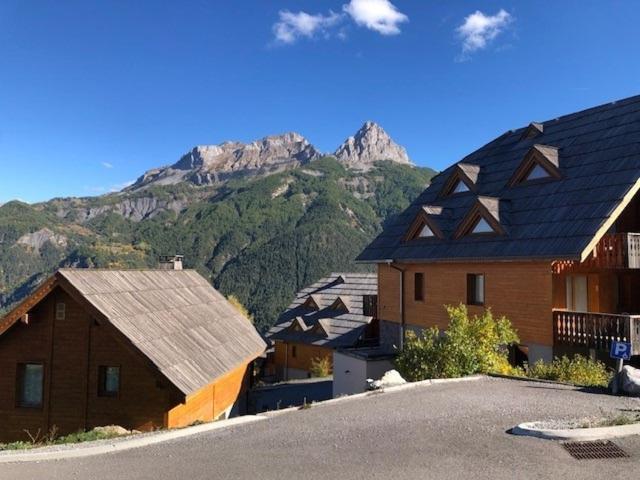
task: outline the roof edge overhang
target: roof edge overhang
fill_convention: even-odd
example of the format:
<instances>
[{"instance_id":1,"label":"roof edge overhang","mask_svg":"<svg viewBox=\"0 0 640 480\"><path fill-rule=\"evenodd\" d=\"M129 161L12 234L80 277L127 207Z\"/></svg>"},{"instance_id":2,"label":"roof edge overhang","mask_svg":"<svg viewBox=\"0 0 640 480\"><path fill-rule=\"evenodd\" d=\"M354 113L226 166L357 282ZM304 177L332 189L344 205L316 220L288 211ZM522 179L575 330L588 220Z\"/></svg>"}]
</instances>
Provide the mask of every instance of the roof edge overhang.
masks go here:
<instances>
[{"instance_id":1,"label":"roof edge overhang","mask_svg":"<svg viewBox=\"0 0 640 480\"><path fill-rule=\"evenodd\" d=\"M414 259L410 258L404 259L369 260L365 261L364 260L356 261L356 263L381 265L396 264L427 263L521 263L548 262L550 263L558 261L580 261L579 255L564 255L562 256L538 256L516 257L471 257L449 258L432 258Z\"/></svg>"},{"instance_id":2,"label":"roof edge overhang","mask_svg":"<svg viewBox=\"0 0 640 480\"><path fill-rule=\"evenodd\" d=\"M49 277L41 284L29 295L3 317L0 321L0 336L8 330L33 308L46 298L48 294L52 292L59 283L59 274L57 273Z\"/></svg>"},{"instance_id":3,"label":"roof edge overhang","mask_svg":"<svg viewBox=\"0 0 640 480\"><path fill-rule=\"evenodd\" d=\"M585 261L605 234L607 233L624 210L640 190L640 176L622 198L618 204L603 223L592 239L583 250L580 254L579 261L581 262Z\"/></svg>"}]
</instances>

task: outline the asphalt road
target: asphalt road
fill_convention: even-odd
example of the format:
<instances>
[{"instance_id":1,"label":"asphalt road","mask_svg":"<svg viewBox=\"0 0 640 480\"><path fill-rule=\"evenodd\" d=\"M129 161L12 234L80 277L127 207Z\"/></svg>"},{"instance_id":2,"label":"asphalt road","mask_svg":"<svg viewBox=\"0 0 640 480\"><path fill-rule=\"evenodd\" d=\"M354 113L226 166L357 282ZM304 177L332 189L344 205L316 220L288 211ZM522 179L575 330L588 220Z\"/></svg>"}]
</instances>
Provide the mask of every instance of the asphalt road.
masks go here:
<instances>
[{"instance_id":1,"label":"asphalt road","mask_svg":"<svg viewBox=\"0 0 640 480\"><path fill-rule=\"evenodd\" d=\"M264 479L323 479L338 478L361 479L571 479L636 478L640 471L640 436L615 441L631 454L631 458L579 461L569 456L557 442L509 435L506 431L518 423L535 420L572 418L640 408L640 400L589 393L556 385L487 378L479 381L429 386L400 392L381 394L331 405L322 405L277 416L265 421L212 432L149 447L96 457L25 464L0 464L0 480L139 479L159 480Z\"/></svg>"}]
</instances>

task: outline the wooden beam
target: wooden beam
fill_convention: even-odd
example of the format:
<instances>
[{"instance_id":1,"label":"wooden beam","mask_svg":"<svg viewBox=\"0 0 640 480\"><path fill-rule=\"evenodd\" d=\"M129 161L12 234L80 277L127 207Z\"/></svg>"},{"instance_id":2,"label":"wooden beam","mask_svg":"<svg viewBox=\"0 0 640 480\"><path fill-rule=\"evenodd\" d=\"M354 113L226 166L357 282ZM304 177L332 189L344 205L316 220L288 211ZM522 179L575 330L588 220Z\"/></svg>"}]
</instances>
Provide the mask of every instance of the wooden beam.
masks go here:
<instances>
[{"instance_id":1,"label":"wooden beam","mask_svg":"<svg viewBox=\"0 0 640 480\"><path fill-rule=\"evenodd\" d=\"M592 239L587 246L582 252L579 261L584 262L602 238L609 230L640 189L640 177L633 186L629 190L622 199L618 205L609 216Z\"/></svg>"},{"instance_id":2,"label":"wooden beam","mask_svg":"<svg viewBox=\"0 0 640 480\"><path fill-rule=\"evenodd\" d=\"M58 279L56 275L51 276L43 283L31 294L26 298L0 321L0 336L18 321L26 315L52 291L57 284Z\"/></svg>"}]
</instances>

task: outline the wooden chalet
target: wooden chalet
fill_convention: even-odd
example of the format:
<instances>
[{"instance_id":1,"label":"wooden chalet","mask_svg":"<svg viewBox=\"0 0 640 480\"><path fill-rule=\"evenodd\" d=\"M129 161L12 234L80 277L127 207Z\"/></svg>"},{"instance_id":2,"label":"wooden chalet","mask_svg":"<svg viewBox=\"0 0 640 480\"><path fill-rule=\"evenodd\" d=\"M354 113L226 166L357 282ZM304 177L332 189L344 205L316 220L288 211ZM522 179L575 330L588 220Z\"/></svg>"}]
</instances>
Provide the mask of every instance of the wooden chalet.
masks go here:
<instances>
[{"instance_id":1,"label":"wooden chalet","mask_svg":"<svg viewBox=\"0 0 640 480\"><path fill-rule=\"evenodd\" d=\"M540 123L534 123L502 135L437 175L429 187L360 254L358 261L378 264L378 311L382 342L400 344L404 331L437 325L445 328L447 320L443 305L466 303L473 314L490 306L495 314L510 317L522 340L521 351L532 361L571 351L605 356L612 340L633 341L635 355L640 351L640 95Z\"/></svg>"},{"instance_id":2,"label":"wooden chalet","mask_svg":"<svg viewBox=\"0 0 640 480\"><path fill-rule=\"evenodd\" d=\"M293 302L266 335L274 344L274 354L270 360L278 379L309 378L312 361L317 358L327 358L332 362L333 351L337 349L377 344L376 298L377 290L377 277L375 273L333 273L299 292Z\"/></svg>"},{"instance_id":3,"label":"wooden chalet","mask_svg":"<svg viewBox=\"0 0 640 480\"><path fill-rule=\"evenodd\" d=\"M115 424L138 430L186 426L195 421L208 421L227 416L240 398L248 380L248 365L265 350L265 344L248 319L242 315L197 272L189 270L135 270L125 271L78 269L63 269L47 280L31 295L0 321L0 442L27 438L25 431L45 433L55 426L61 434L90 429L97 426Z\"/></svg>"}]
</instances>

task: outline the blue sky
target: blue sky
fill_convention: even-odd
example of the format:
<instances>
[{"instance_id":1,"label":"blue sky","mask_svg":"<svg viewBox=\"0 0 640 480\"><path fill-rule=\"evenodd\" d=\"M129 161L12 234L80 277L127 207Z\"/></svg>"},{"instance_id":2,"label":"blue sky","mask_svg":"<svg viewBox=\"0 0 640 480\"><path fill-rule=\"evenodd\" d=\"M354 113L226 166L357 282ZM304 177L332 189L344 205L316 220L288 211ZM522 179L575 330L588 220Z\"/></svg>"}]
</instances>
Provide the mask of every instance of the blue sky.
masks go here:
<instances>
[{"instance_id":1,"label":"blue sky","mask_svg":"<svg viewBox=\"0 0 640 480\"><path fill-rule=\"evenodd\" d=\"M331 151L366 120L378 121L406 149L415 163L440 169L508 129L640 93L640 1L475 1L471 2L379 0L127 1L59 1L3 0L0 4L0 203L17 197L32 203L56 196L82 196L103 193L135 179L147 169L172 163L195 144L214 144L231 138L244 141L291 130L300 132L323 151Z\"/></svg>"}]
</instances>

